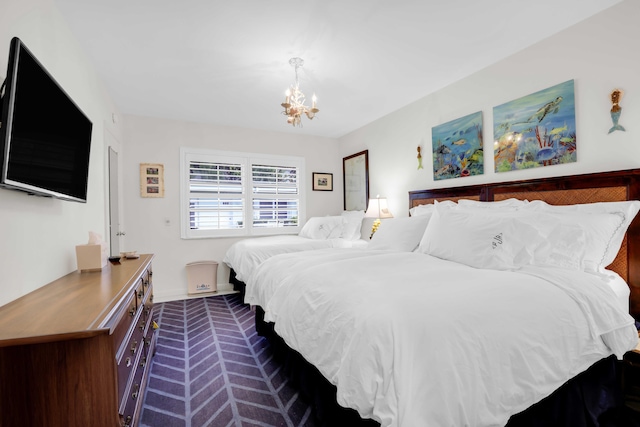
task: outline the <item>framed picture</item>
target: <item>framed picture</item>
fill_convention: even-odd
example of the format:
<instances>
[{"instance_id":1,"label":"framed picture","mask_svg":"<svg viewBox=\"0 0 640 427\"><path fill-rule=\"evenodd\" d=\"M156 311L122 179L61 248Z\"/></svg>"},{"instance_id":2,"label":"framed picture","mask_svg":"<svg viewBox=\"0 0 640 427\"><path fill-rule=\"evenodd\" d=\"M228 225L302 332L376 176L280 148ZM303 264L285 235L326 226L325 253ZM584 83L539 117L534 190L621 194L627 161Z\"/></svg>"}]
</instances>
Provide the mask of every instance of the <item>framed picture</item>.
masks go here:
<instances>
[{"instance_id":1,"label":"framed picture","mask_svg":"<svg viewBox=\"0 0 640 427\"><path fill-rule=\"evenodd\" d=\"M333 191L333 173L322 173L312 172L313 180L313 191Z\"/></svg>"},{"instance_id":2,"label":"framed picture","mask_svg":"<svg viewBox=\"0 0 640 427\"><path fill-rule=\"evenodd\" d=\"M344 210L366 210L369 197L368 160L368 149L360 152L343 158L343 175L344 197Z\"/></svg>"},{"instance_id":3,"label":"framed picture","mask_svg":"<svg viewBox=\"0 0 640 427\"><path fill-rule=\"evenodd\" d=\"M482 112L477 112L434 127L432 129L433 166L434 180L439 180L484 174L483 134Z\"/></svg>"},{"instance_id":4,"label":"framed picture","mask_svg":"<svg viewBox=\"0 0 640 427\"><path fill-rule=\"evenodd\" d=\"M141 197L150 198L160 198L164 197L164 168L162 164L140 163L140 185Z\"/></svg>"},{"instance_id":5,"label":"framed picture","mask_svg":"<svg viewBox=\"0 0 640 427\"><path fill-rule=\"evenodd\" d=\"M577 162L577 132L575 110L574 79L565 82L503 104L493 108L494 140L494 162L495 172L504 172Z\"/></svg>"}]
</instances>

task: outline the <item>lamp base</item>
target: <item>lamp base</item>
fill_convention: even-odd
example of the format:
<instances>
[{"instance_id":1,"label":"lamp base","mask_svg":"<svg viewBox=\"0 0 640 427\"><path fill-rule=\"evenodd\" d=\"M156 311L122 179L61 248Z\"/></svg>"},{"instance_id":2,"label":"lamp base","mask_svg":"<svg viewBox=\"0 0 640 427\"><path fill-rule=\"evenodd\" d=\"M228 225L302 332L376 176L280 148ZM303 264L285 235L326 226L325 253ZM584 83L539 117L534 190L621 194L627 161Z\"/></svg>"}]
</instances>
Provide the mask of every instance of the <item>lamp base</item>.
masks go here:
<instances>
[{"instance_id":1,"label":"lamp base","mask_svg":"<svg viewBox=\"0 0 640 427\"><path fill-rule=\"evenodd\" d=\"M370 240L371 239L377 230L381 222L380 219L375 219L372 226L372 231L370 236Z\"/></svg>"}]
</instances>

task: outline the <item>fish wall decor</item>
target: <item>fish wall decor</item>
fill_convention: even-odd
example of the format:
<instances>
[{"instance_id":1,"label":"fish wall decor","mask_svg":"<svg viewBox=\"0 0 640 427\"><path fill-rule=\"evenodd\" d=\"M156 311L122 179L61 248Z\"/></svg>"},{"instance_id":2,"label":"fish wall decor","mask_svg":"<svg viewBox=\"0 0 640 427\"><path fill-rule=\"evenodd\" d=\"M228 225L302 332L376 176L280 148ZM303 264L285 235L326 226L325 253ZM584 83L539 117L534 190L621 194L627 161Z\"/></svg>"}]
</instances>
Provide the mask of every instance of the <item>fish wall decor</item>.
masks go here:
<instances>
[{"instance_id":1,"label":"fish wall decor","mask_svg":"<svg viewBox=\"0 0 640 427\"><path fill-rule=\"evenodd\" d=\"M570 80L565 82L506 103L493 108L494 136L494 163L496 172L501 172L568 163L577 162L574 81Z\"/></svg>"},{"instance_id":2,"label":"fish wall decor","mask_svg":"<svg viewBox=\"0 0 640 427\"><path fill-rule=\"evenodd\" d=\"M477 112L434 127L432 129L433 164L434 180L438 180L484 174L483 137L482 112Z\"/></svg>"}]
</instances>

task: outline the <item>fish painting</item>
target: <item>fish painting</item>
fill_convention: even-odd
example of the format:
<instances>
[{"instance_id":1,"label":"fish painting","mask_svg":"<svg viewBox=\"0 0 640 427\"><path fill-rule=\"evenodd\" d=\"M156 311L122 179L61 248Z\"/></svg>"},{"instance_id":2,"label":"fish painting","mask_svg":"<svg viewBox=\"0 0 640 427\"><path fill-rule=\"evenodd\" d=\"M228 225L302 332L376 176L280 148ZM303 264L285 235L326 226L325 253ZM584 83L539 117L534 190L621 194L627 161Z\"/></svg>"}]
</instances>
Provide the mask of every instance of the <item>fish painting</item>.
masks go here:
<instances>
[{"instance_id":1,"label":"fish painting","mask_svg":"<svg viewBox=\"0 0 640 427\"><path fill-rule=\"evenodd\" d=\"M574 81L570 80L565 82L497 106L493 108L494 134L494 166L496 172L503 172L568 163L577 162Z\"/></svg>"},{"instance_id":2,"label":"fish painting","mask_svg":"<svg viewBox=\"0 0 640 427\"><path fill-rule=\"evenodd\" d=\"M482 112L477 112L451 121L432 128L433 166L434 180L448 179L483 174L484 170Z\"/></svg>"}]
</instances>

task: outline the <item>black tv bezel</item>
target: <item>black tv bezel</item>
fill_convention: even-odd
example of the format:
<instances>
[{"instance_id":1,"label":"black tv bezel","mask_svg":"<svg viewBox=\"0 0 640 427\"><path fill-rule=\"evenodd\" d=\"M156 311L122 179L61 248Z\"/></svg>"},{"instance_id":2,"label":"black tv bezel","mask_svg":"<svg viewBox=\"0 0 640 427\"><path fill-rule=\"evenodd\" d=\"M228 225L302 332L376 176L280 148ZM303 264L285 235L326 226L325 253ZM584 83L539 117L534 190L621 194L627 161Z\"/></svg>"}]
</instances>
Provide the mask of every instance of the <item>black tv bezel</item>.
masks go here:
<instances>
[{"instance_id":1,"label":"black tv bezel","mask_svg":"<svg viewBox=\"0 0 640 427\"><path fill-rule=\"evenodd\" d=\"M87 199L90 162L93 128L93 124L88 117L43 65L38 59L17 36L11 39L7 72L7 76L4 83L5 91L0 100L0 188L22 191L34 195L46 197L51 197L63 200L86 203ZM84 198L10 179L7 177L9 157L9 152L11 144L12 126L16 87L14 83L17 79L19 59L21 51L29 55L60 91L86 120L89 126L89 141L88 141L86 174L84 178Z\"/></svg>"}]
</instances>

